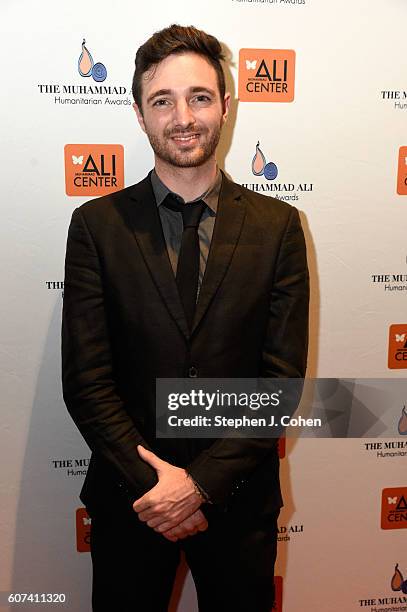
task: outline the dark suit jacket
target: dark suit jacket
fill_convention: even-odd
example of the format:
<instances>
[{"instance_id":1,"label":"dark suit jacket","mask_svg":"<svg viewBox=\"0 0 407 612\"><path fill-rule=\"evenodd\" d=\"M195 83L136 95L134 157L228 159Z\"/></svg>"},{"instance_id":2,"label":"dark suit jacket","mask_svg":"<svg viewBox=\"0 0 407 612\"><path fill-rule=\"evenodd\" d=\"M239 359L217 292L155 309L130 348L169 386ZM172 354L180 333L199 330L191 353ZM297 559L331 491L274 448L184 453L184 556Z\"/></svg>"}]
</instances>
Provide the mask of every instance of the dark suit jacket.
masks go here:
<instances>
[{"instance_id":1,"label":"dark suit jacket","mask_svg":"<svg viewBox=\"0 0 407 612\"><path fill-rule=\"evenodd\" d=\"M69 412L92 451L92 458L81 494L82 500L91 512L106 495L127 495L129 504L157 483L156 472L138 457L136 446L139 442L174 465L185 467L210 496L215 508L226 510L239 498L260 509L276 509L282 505L279 483L276 441L271 439L221 439L171 440L155 438L155 377L180 377L196 375L200 377L303 377L306 369L309 287L304 238L297 209L277 199L253 193L223 177L217 216L206 270L198 301L193 327L189 333L170 263L149 177L126 189L85 203L74 211L69 229L66 254L62 336L63 395Z\"/></svg>"}]
</instances>

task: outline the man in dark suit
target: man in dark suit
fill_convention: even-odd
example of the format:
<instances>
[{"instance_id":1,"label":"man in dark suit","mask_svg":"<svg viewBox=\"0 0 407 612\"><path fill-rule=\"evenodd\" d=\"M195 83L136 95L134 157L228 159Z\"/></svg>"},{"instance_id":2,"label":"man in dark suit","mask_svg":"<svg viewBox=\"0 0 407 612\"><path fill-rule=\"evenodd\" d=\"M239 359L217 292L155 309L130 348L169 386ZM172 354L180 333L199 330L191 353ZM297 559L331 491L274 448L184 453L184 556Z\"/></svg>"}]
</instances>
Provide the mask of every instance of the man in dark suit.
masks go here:
<instances>
[{"instance_id":1,"label":"man in dark suit","mask_svg":"<svg viewBox=\"0 0 407 612\"><path fill-rule=\"evenodd\" d=\"M222 126L228 115L230 96L225 90L220 43L213 37L192 27L171 26L151 37L137 52L133 89L137 117L153 148L156 168L140 183L80 206L73 213L67 241L62 334L63 388L67 408L93 453L81 497L92 518L93 610L126 611L166 611L180 554L183 549L196 585L200 611L270 612L274 596L273 579L277 534L277 519L281 505L276 440L259 438L187 439L155 438L155 378L207 378L304 377L306 365L308 314L308 275L304 240L297 210L278 200L255 194L230 181L217 167L215 154Z\"/></svg>"}]
</instances>

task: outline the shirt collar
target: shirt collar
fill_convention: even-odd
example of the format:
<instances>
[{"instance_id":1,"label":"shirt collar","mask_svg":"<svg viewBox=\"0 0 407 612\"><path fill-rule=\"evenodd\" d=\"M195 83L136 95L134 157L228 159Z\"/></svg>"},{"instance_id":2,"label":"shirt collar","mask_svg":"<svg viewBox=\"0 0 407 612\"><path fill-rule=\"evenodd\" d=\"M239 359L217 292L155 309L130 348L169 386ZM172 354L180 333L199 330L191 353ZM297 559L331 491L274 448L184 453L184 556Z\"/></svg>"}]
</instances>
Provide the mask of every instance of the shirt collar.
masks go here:
<instances>
[{"instance_id":1,"label":"shirt collar","mask_svg":"<svg viewBox=\"0 0 407 612\"><path fill-rule=\"evenodd\" d=\"M222 174L218 166L217 171L213 184L200 196L192 201L203 200L212 212L214 214L216 214L218 205L218 201L222 180ZM156 201L157 207L159 207L170 192L177 197L182 203L186 203L183 198L169 189L161 180L155 170L154 168L150 176L152 186Z\"/></svg>"}]
</instances>

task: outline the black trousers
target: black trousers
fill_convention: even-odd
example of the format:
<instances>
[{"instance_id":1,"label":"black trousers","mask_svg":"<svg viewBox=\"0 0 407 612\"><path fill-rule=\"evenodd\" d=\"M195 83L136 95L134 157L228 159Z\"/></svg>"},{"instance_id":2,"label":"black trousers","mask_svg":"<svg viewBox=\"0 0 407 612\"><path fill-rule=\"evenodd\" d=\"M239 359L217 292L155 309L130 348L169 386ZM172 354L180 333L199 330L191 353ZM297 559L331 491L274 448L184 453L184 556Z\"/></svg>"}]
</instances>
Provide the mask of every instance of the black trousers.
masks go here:
<instances>
[{"instance_id":1,"label":"black trousers","mask_svg":"<svg viewBox=\"0 0 407 612\"><path fill-rule=\"evenodd\" d=\"M236 506L223 514L209 509L207 530L172 543L140 521L131 507L109 505L102 510L92 514L91 538L91 552L93 571L92 604L94 612L167 612L182 549L183 550L196 587L200 612L271 612L274 600L274 566L276 557L278 509L264 514L247 512Z\"/></svg>"}]
</instances>

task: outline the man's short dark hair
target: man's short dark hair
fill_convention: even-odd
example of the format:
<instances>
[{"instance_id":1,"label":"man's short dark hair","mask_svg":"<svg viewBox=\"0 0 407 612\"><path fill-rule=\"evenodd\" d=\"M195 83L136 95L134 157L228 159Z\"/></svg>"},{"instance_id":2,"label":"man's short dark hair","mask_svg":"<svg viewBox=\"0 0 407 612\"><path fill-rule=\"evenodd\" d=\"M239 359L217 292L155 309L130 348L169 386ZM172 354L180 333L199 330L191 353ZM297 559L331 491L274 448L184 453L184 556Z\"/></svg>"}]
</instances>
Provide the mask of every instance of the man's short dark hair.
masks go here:
<instances>
[{"instance_id":1,"label":"man's short dark hair","mask_svg":"<svg viewBox=\"0 0 407 612\"><path fill-rule=\"evenodd\" d=\"M135 69L132 86L132 91L135 102L141 111L142 87L142 74L172 54L180 54L188 52L193 52L207 59L216 71L220 95L222 101L225 94L225 79L221 61L225 59L219 41L213 36L192 26L182 26L174 24L153 34L137 51L135 61Z\"/></svg>"}]
</instances>

